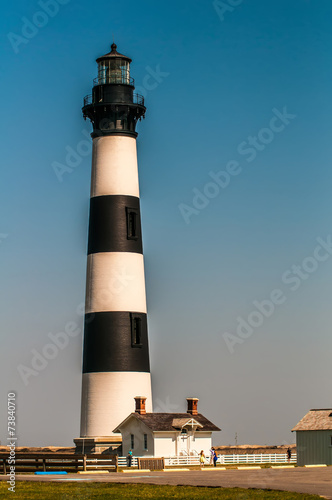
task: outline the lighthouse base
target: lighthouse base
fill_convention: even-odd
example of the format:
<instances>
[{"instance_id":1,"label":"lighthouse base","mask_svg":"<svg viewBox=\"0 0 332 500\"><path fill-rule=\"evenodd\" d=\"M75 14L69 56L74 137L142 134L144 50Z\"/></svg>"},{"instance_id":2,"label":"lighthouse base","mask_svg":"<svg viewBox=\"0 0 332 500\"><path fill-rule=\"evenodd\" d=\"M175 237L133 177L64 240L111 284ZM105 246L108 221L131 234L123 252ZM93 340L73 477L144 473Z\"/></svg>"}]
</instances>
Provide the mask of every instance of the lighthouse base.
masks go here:
<instances>
[{"instance_id":1,"label":"lighthouse base","mask_svg":"<svg viewBox=\"0 0 332 500\"><path fill-rule=\"evenodd\" d=\"M101 454L99 453L112 454L117 453L118 448L122 445L122 436L108 436L102 437L93 437L79 438L73 439L76 447L75 452L77 454Z\"/></svg>"}]
</instances>

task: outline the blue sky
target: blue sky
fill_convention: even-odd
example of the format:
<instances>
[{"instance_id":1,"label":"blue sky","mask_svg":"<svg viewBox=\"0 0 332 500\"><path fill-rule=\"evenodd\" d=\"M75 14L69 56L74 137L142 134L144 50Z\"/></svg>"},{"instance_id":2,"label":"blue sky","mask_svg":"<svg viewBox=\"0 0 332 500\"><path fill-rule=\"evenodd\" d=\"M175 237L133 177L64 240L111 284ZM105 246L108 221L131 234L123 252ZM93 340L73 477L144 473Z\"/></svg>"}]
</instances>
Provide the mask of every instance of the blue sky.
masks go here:
<instances>
[{"instance_id":1,"label":"blue sky","mask_svg":"<svg viewBox=\"0 0 332 500\"><path fill-rule=\"evenodd\" d=\"M222 15L211 1L132 2L119 3L61 0L50 17L38 2L18 1L4 6L0 23L3 41L2 62L2 145L0 241L1 271L2 361L0 367L2 402L10 389L17 392L19 444L24 445L70 445L79 432L82 335L73 336L67 346L24 384L17 366L32 367L33 349L40 353L54 335L73 322L81 329L84 295L91 158L89 154L79 155L76 167L58 179L53 168L54 162L65 164L68 149L76 151L92 129L81 117L82 98L91 92L92 82L97 73L95 59L109 50L113 35L119 50L132 58L131 72L139 92L146 96L147 117L139 126L138 150L154 405L160 411L183 411L187 395L200 397L200 410L224 430L215 439L215 444L233 444L236 431L239 443L278 444L295 440L290 430L309 408L330 407L331 295L332 255L315 264L312 260L319 238L326 241L331 233L331 124L331 4L326 0L317 3L307 0L245 0L238 2L224 1L233 6ZM280 289L285 299L245 340L237 336L238 317L245 319L256 309L252 302L267 300L274 289ZM201 201L202 210L193 204L195 194L204 192L213 172L225 171L230 161L237 162L239 173L213 198ZM293 292L282 276L302 263L313 268ZM253 161L240 152L256 137L260 138ZM271 118L285 111L293 118L275 122L283 130L271 132ZM240 338L231 353L225 340L225 332ZM0 440L6 441L6 415L3 410L0 427ZM187 224L178 206L194 209ZM147 75L158 75L153 89L146 87Z\"/></svg>"}]
</instances>

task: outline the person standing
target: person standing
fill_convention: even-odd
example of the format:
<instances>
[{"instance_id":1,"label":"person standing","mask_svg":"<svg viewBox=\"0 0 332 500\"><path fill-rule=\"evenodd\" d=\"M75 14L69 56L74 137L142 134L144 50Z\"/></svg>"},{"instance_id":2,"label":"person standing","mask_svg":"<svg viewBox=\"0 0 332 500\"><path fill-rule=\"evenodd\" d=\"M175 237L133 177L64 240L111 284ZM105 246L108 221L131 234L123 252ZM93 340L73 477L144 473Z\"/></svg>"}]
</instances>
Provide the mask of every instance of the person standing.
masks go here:
<instances>
[{"instance_id":1,"label":"person standing","mask_svg":"<svg viewBox=\"0 0 332 500\"><path fill-rule=\"evenodd\" d=\"M131 467L132 463L132 450L130 449L127 456L127 463L128 467Z\"/></svg>"},{"instance_id":2,"label":"person standing","mask_svg":"<svg viewBox=\"0 0 332 500\"><path fill-rule=\"evenodd\" d=\"M204 467L205 459L204 451L202 450L201 450L199 458L201 467Z\"/></svg>"},{"instance_id":3,"label":"person standing","mask_svg":"<svg viewBox=\"0 0 332 500\"><path fill-rule=\"evenodd\" d=\"M213 450L213 463L215 468L217 463L218 457L217 453L214 447Z\"/></svg>"},{"instance_id":4,"label":"person standing","mask_svg":"<svg viewBox=\"0 0 332 500\"><path fill-rule=\"evenodd\" d=\"M286 453L287 453L287 458L289 463L291 459L291 453L292 455L291 450L289 446Z\"/></svg>"},{"instance_id":5,"label":"person standing","mask_svg":"<svg viewBox=\"0 0 332 500\"><path fill-rule=\"evenodd\" d=\"M208 464L212 465L213 463L214 449L212 446L210 450L209 449L210 455L210 463Z\"/></svg>"}]
</instances>

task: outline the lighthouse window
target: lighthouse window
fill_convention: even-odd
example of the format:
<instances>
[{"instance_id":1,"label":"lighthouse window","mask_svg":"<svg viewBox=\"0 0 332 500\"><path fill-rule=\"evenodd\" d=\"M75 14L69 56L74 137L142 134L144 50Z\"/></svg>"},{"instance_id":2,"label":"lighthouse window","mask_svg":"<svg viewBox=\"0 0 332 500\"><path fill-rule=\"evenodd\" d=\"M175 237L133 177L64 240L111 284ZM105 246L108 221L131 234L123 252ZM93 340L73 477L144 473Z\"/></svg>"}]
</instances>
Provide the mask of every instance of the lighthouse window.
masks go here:
<instances>
[{"instance_id":1,"label":"lighthouse window","mask_svg":"<svg viewBox=\"0 0 332 500\"><path fill-rule=\"evenodd\" d=\"M99 63L98 76L98 83L100 84L104 84L106 83L106 79L107 67L106 62L101 62L103 63Z\"/></svg>"},{"instance_id":2,"label":"lighthouse window","mask_svg":"<svg viewBox=\"0 0 332 500\"><path fill-rule=\"evenodd\" d=\"M132 343L132 347L142 347L142 322L141 318L137 315L131 314L131 323Z\"/></svg>"},{"instance_id":3,"label":"lighthouse window","mask_svg":"<svg viewBox=\"0 0 332 500\"><path fill-rule=\"evenodd\" d=\"M115 58L114 59L110 59L99 62L98 75L98 84L130 84L130 75L129 62L123 59Z\"/></svg>"},{"instance_id":4,"label":"lighthouse window","mask_svg":"<svg viewBox=\"0 0 332 500\"><path fill-rule=\"evenodd\" d=\"M131 448L133 451L134 447L134 443L135 445L134 440L134 435L133 434L129 435L131 436Z\"/></svg>"},{"instance_id":5,"label":"lighthouse window","mask_svg":"<svg viewBox=\"0 0 332 500\"><path fill-rule=\"evenodd\" d=\"M133 321L133 341L134 345L141 345L141 319L139 318L134 318Z\"/></svg>"},{"instance_id":6,"label":"lighthouse window","mask_svg":"<svg viewBox=\"0 0 332 500\"><path fill-rule=\"evenodd\" d=\"M138 211L135 209L127 208L127 238L130 239L137 240L138 238L137 224L138 218Z\"/></svg>"}]
</instances>

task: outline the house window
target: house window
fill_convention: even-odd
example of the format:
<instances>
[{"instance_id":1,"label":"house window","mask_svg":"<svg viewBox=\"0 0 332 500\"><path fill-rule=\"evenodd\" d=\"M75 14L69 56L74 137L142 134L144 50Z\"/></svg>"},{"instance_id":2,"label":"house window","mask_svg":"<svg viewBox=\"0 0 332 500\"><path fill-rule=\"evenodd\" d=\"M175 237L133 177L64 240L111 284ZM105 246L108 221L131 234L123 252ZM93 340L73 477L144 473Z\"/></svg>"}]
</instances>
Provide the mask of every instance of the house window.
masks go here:
<instances>
[{"instance_id":1,"label":"house window","mask_svg":"<svg viewBox=\"0 0 332 500\"><path fill-rule=\"evenodd\" d=\"M131 314L131 325L132 343L132 347L142 347L142 320L140 316L135 314Z\"/></svg>"},{"instance_id":2,"label":"house window","mask_svg":"<svg viewBox=\"0 0 332 500\"><path fill-rule=\"evenodd\" d=\"M330 446L332 446L332 434L330 437Z\"/></svg>"},{"instance_id":3,"label":"house window","mask_svg":"<svg viewBox=\"0 0 332 500\"><path fill-rule=\"evenodd\" d=\"M132 433L130 436L131 445L131 449L134 450L134 447L135 443L134 436Z\"/></svg>"},{"instance_id":4,"label":"house window","mask_svg":"<svg viewBox=\"0 0 332 500\"><path fill-rule=\"evenodd\" d=\"M127 239L137 240L138 238L138 210L131 208L126 208L127 218Z\"/></svg>"},{"instance_id":5,"label":"house window","mask_svg":"<svg viewBox=\"0 0 332 500\"><path fill-rule=\"evenodd\" d=\"M144 450L146 450L147 452L148 448L148 438L147 434L144 434Z\"/></svg>"}]
</instances>

